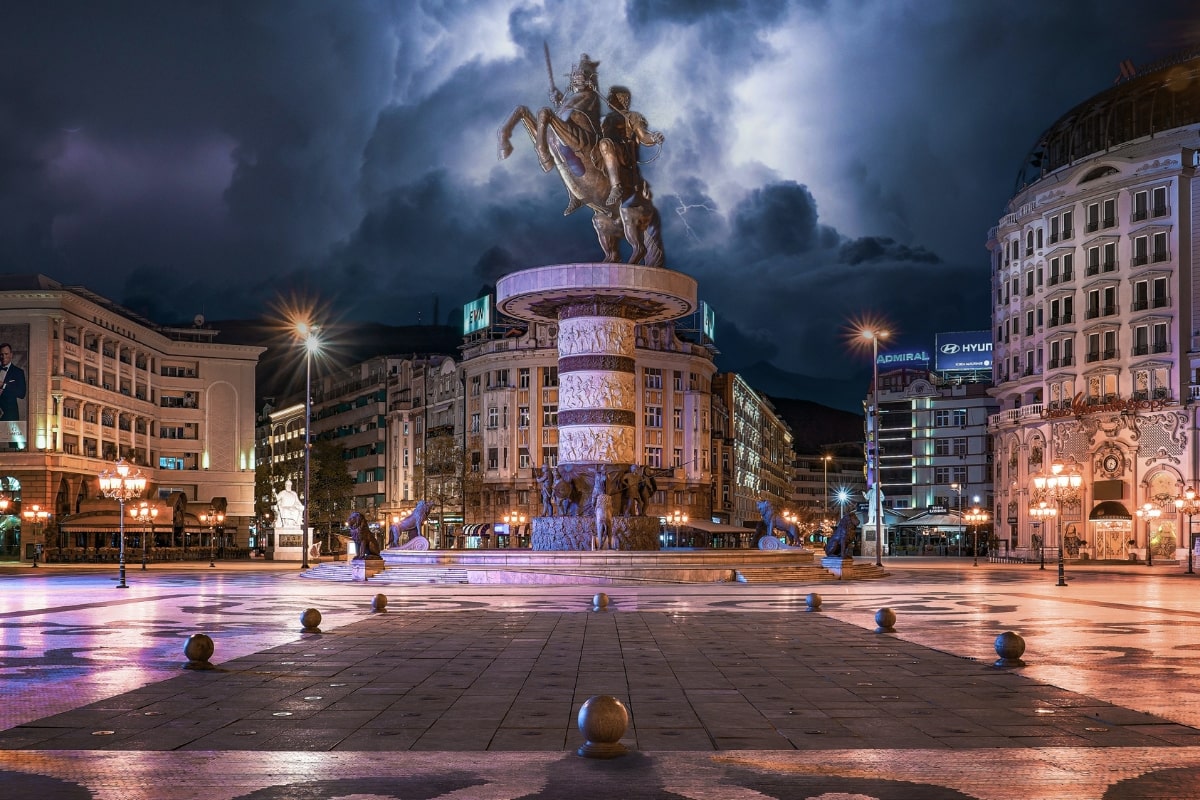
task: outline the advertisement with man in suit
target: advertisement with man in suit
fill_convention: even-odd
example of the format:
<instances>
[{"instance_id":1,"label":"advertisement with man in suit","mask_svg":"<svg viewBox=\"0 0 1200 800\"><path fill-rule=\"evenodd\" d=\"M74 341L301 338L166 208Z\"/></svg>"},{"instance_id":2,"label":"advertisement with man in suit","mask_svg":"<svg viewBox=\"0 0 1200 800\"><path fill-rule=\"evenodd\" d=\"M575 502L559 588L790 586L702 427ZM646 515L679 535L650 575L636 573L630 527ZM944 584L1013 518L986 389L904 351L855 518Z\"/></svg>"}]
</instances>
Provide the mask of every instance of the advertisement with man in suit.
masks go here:
<instances>
[{"instance_id":1,"label":"advertisement with man in suit","mask_svg":"<svg viewBox=\"0 0 1200 800\"><path fill-rule=\"evenodd\" d=\"M29 325L0 325L0 443L15 443L24 447L28 445L27 429L27 376L25 370L18 364L27 358L29 349Z\"/></svg>"}]
</instances>

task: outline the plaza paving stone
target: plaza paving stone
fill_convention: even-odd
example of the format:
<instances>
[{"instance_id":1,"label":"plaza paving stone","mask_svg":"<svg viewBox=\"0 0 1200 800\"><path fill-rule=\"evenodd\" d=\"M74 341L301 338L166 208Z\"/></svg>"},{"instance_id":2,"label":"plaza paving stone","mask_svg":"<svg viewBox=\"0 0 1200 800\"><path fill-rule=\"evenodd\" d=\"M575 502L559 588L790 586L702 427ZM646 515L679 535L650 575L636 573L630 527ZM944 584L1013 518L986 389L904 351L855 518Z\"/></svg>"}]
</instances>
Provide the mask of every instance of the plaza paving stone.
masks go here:
<instances>
[{"instance_id":1,"label":"plaza paving stone","mask_svg":"<svg viewBox=\"0 0 1200 800\"><path fill-rule=\"evenodd\" d=\"M0 569L0 686L0 797L7 798L494 798L895 798L1200 798L1200 704L1197 693L1200 614L1192 609L1198 579L1171 568L1072 570L1068 588L1034 567L969 566L896 560L886 581L830 585L612 586L608 611L590 611L593 587L388 587L388 612L370 613L371 586L315 585L288 569L224 565L217 570L171 569L131 572L131 589L114 598L112 576L92 569ZM574 719L581 704L595 693L617 696L631 711L624 758L598 762L573 755L583 740ZM1003 630L1019 630L1028 643L1025 668L995 669L992 641ZM183 670L182 642L203 631L216 642L213 671ZM887 605L899 616L895 634L874 634L873 611ZM301 633L298 613L309 605L322 609L321 633ZM825 599L820 613L806 613L804 597L815 588Z\"/></svg>"}]
</instances>

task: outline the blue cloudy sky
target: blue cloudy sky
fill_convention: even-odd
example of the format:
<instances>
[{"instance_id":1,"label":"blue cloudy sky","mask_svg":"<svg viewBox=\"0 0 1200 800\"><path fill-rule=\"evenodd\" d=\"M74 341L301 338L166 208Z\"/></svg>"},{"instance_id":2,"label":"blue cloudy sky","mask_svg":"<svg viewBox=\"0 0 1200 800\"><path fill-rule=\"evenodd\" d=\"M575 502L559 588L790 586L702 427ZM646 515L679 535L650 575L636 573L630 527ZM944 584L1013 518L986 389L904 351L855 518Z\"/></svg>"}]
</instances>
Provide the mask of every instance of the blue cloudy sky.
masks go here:
<instances>
[{"instance_id":1,"label":"blue cloudy sky","mask_svg":"<svg viewBox=\"0 0 1200 800\"><path fill-rule=\"evenodd\" d=\"M164 322L257 316L282 292L312 292L344 316L396 324L431 321L435 296L443 318L511 269L601 258L586 211L564 219L565 193L555 175L542 174L527 138L517 136L512 158L497 160L495 131L515 105L545 103L544 41L550 46L559 85L580 51L600 60L600 86L622 83L634 92L634 105L667 140L644 167L662 214L668 265L695 276L719 316L720 364L731 370L762 362L785 372L835 379L857 378L868 365L844 346L847 320L878 314L909 339L989 326L987 232L1003 213L1022 160L1040 133L1071 106L1112 85L1122 59L1140 64L1200 45L1200 10L1180 0L609 0L605 2L504 0L125 2L44 0L0 8L0 273L40 273L102 293Z\"/></svg>"}]
</instances>

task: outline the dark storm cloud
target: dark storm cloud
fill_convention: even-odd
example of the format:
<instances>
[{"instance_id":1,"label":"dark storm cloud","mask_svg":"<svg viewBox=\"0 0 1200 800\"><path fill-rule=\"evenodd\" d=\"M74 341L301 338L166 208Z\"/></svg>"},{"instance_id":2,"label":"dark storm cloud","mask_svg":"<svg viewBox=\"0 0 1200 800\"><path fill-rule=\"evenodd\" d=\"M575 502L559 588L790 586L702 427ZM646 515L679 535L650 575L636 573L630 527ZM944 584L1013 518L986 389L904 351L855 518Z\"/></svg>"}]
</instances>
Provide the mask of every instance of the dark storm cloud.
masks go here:
<instances>
[{"instance_id":1,"label":"dark storm cloud","mask_svg":"<svg viewBox=\"0 0 1200 800\"><path fill-rule=\"evenodd\" d=\"M518 127L511 159L496 162L496 131L515 104L544 105L548 88L542 46L549 43L558 86L581 51L601 60L601 83L630 85L635 106L667 140L642 154L662 217L668 264L694 276L719 315L723 367L768 360L774 368L832 376L861 375L866 362L845 345L848 321L877 313L906 335L988 327L988 268L983 239L1004 211L1016 170L1036 136L1070 106L1109 85L1122 58L1142 62L1196 40L1190 3L1117 1L963 3L944 0L839 2L770 0L633 0L624 4L510 0L463 2L268 0L186 3L54 1L7 5L0 13L0 271L42 271L67 283L80 283L165 321L260 315L284 292L319 295L342 316L400 324L427 319L435 296L443 317L509 270L599 258L589 211L562 217L567 198L557 175L542 173L527 135Z\"/></svg>"}]
</instances>

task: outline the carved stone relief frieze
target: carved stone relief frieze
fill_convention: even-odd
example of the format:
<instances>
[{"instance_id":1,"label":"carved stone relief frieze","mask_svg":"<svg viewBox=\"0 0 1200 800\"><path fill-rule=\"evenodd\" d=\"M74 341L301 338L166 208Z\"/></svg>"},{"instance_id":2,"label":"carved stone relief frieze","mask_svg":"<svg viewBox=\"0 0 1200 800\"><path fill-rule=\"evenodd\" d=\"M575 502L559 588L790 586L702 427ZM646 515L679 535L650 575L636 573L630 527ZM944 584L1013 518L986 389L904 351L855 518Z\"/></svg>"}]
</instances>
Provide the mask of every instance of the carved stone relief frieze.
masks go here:
<instances>
[{"instance_id":1,"label":"carved stone relief frieze","mask_svg":"<svg viewBox=\"0 0 1200 800\"><path fill-rule=\"evenodd\" d=\"M609 354L632 355L634 347L634 331L635 325L633 321L614 317L579 317L561 320L558 338L559 357L592 354Z\"/></svg>"},{"instance_id":2,"label":"carved stone relief frieze","mask_svg":"<svg viewBox=\"0 0 1200 800\"><path fill-rule=\"evenodd\" d=\"M560 374L559 410L572 410L594 408L635 408L635 376L627 373L585 372Z\"/></svg>"},{"instance_id":3,"label":"carved stone relief frieze","mask_svg":"<svg viewBox=\"0 0 1200 800\"><path fill-rule=\"evenodd\" d=\"M630 427L600 426L559 426L559 460L568 463L634 463L634 430Z\"/></svg>"}]
</instances>

